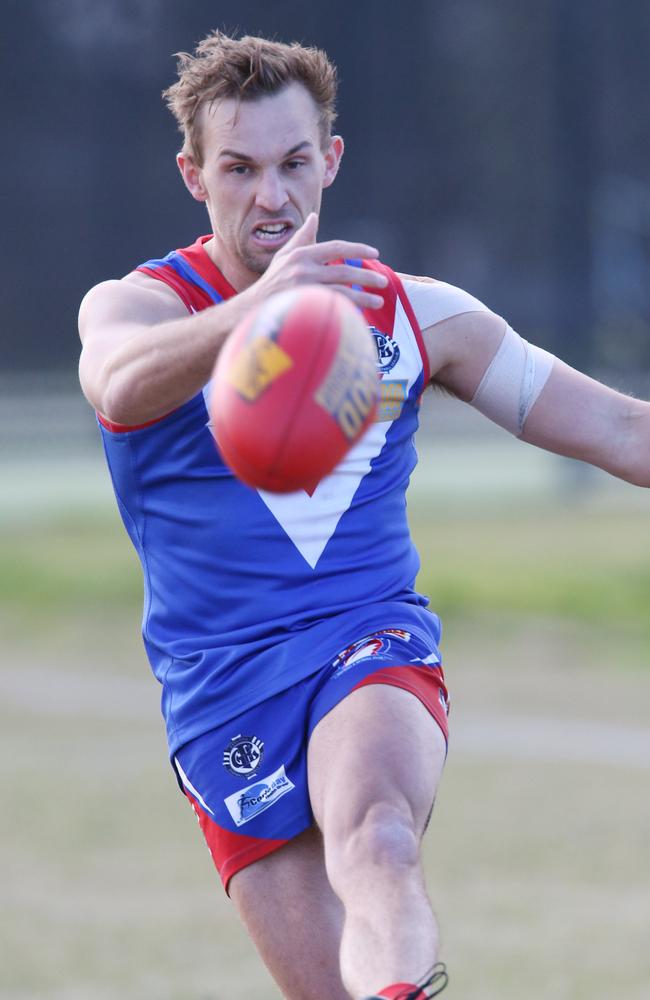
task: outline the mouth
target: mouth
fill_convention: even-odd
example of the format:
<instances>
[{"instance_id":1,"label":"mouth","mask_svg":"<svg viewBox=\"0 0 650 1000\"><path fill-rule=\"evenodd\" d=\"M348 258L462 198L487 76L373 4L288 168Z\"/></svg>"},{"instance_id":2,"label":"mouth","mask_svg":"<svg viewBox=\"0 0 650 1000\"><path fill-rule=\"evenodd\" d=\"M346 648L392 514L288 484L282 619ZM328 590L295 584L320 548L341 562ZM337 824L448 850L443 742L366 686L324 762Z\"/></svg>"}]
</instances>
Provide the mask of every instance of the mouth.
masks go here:
<instances>
[{"instance_id":1,"label":"mouth","mask_svg":"<svg viewBox=\"0 0 650 1000\"><path fill-rule=\"evenodd\" d=\"M260 222L252 229L252 237L255 244L266 249L276 249L283 245L290 237L294 230L294 225L288 220L281 220L270 222Z\"/></svg>"}]
</instances>

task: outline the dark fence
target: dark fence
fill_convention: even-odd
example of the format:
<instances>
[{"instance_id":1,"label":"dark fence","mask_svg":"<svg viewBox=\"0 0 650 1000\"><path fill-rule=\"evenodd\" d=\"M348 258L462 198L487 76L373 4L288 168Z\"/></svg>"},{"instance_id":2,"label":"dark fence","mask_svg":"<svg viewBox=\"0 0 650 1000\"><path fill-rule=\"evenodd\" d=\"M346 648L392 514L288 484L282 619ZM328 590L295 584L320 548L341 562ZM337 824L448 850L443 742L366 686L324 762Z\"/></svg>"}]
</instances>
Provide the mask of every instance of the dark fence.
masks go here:
<instances>
[{"instance_id":1,"label":"dark fence","mask_svg":"<svg viewBox=\"0 0 650 1000\"><path fill-rule=\"evenodd\" d=\"M344 165L334 188L326 194L321 233L376 241L386 261L404 270L435 275L468 288L510 319L520 331L584 369L618 371L624 384L630 373L650 370L650 163L646 104L650 86L650 5L644 0L542 0L534 6L511 0L489 5L480 0L406 0L402 5L380 0L332 0L327 4L153 0L7 0L3 6L2 84L5 151L1 166L4 212L1 369L72 369L77 355L76 309L85 290L100 279L122 275L142 260L188 242L207 227L207 217L183 190L173 159L179 136L158 95L174 79L174 51L188 48L215 26L303 41L326 48L339 67L342 82L339 127L348 144Z\"/></svg>"}]
</instances>

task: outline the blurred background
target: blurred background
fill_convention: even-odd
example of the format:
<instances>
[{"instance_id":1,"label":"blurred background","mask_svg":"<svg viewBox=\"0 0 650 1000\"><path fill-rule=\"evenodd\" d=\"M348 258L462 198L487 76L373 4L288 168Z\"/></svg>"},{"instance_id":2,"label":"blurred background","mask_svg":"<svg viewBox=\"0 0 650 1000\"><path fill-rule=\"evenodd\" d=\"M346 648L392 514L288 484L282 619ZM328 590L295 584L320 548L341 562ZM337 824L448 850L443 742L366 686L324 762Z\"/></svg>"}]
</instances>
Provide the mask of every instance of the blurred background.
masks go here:
<instances>
[{"instance_id":1,"label":"blurred background","mask_svg":"<svg viewBox=\"0 0 650 1000\"><path fill-rule=\"evenodd\" d=\"M399 14L385 2L330 2L326 8L286 0L282 4L156 0L7 0L3 7L3 80L6 150L1 169L7 195L3 314L10 331L1 364L6 371L69 370L76 358L75 313L80 295L97 280L121 275L144 259L190 242L207 224L203 208L188 199L173 160L180 140L158 94L175 79L174 51L189 49L213 26L324 46L339 67L341 82L339 128L348 143L344 168L324 206L323 233L375 240L387 262L461 284L508 316L513 324L577 365L635 372L649 362L650 167L645 99L650 89L650 10L645 0L543 0L530 9L510 0L488 5L477 0L410 0ZM47 258L34 295L35 254ZM44 330L43 301L48 303L48 325Z\"/></svg>"},{"instance_id":2,"label":"blurred background","mask_svg":"<svg viewBox=\"0 0 650 1000\"><path fill-rule=\"evenodd\" d=\"M0 377L0 778L5 805L0 816L6 900L0 911L0 998L59 1000L277 998L222 896L193 822L167 769L158 695L138 640L141 587L138 568L118 520L92 413L78 391L76 313L87 288L192 240L208 226L204 211L184 191L173 159L180 140L159 93L174 80L174 52L191 49L213 27L322 46L337 64L341 80L338 129L347 141L343 169L324 202L320 235L372 241L399 270L435 276L466 288L510 321L521 334L625 392L650 395L650 144L646 106L650 85L650 7L645 0L542 0L532 8L510 0L408 0L399 8L385 0L309 4L189 0L4 0L0 76L5 128ZM648 524L646 492L516 442L459 403L428 394L423 407L419 466L409 504L423 563L420 584L445 619L445 654L454 703L453 751L428 842L427 867L454 978L448 994L470 1000L605 1000L617 992L630 1000L648 997L650 706Z\"/></svg>"}]
</instances>

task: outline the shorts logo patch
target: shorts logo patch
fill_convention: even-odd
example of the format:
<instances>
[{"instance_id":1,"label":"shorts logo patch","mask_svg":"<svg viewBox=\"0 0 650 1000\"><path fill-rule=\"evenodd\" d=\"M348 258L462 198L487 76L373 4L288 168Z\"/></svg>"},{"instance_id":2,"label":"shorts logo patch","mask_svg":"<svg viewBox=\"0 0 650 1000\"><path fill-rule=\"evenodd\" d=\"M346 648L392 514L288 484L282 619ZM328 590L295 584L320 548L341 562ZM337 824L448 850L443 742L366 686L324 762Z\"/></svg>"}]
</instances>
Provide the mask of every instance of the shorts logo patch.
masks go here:
<instances>
[{"instance_id":1,"label":"shorts logo patch","mask_svg":"<svg viewBox=\"0 0 650 1000\"><path fill-rule=\"evenodd\" d=\"M233 820L238 827L248 822L273 805L283 796L295 788L295 784L286 776L284 764L278 770L254 784L236 792L223 800Z\"/></svg>"},{"instance_id":2,"label":"shorts logo patch","mask_svg":"<svg viewBox=\"0 0 650 1000\"><path fill-rule=\"evenodd\" d=\"M334 670L333 677L338 677L354 665L389 650L391 646L390 637L395 637L408 642L411 637L410 633L404 630L396 629L387 629L381 632L373 633L352 644L338 654L332 663Z\"/></svg>"},{"instance_id":3,"label":"shorts logo patch","mask_svg":"<svg viewBox=\"0 0 650 1000\"><path fill-rule=\"evenodd\" d=\"M381 332L376 327L372 326L369 328L374 338L377 352L377 368L379 372L388 372L392 370L398 362L400 357L400 350L398 344L393 340Z\"/></svg>"},{"instance_id":4,"label":"shorts logo patch","mask_svg":"<svg viewBox=\"0 0 650 1000\"><path fill-rule=\"evenodd\" d=\"M223 766L231 774L237 777L245 777L252 778L261 765L264 752L264 743L255 736L246 736L239 734L231 739L223 754Z\"/></svg>"}]
</instances>

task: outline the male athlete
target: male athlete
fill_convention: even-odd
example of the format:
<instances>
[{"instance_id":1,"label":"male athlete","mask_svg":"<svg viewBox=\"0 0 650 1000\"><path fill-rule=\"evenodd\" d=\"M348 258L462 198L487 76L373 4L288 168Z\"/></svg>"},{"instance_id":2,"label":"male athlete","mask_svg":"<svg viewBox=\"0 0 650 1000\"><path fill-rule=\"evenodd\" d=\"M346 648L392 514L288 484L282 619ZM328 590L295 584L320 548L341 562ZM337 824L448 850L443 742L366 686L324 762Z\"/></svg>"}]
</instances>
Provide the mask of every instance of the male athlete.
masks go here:
<instances>
[{"instance_id":1,"label":"male athlete","mask_svg":"<svg viewBox=\"0 0 650 1000\"><path fill-rule=\"evenodd\" d=\"M475 298L445 283L401 276L379 261L376 248L347 241L316 242L321 195L337 176L344 141L333 133L335 70L322 52L249 37L235 40L216 32L179 60L179 80L165 95L185 137L177 162L190 195L207 206L211 232L189 247L145 263L121 280L104 282L89 292L81 307L81 380L86 396L96 409L121 515L143 565L145 584L144 642L161 690L171 758L181 787L197 813L220 876L264 961L288 1000L426 999L444 990L448 976L437 956L437 929L423 881L419 852L446 755L448 701L438 650L439 621L413 587L419 564L405 520L404 493L415 462L413 435L420 395L432 379L524 440L587 461L640 485L650 485L650 406L608 389L526 342ZM375 338L383 403L376 423L333 474L313 492L283 496L252 490L236 481L214 447L203 394L220 347L239 320L274 292L310 283L337 289L362 309Z\"/></svg>"}]
</instances>

